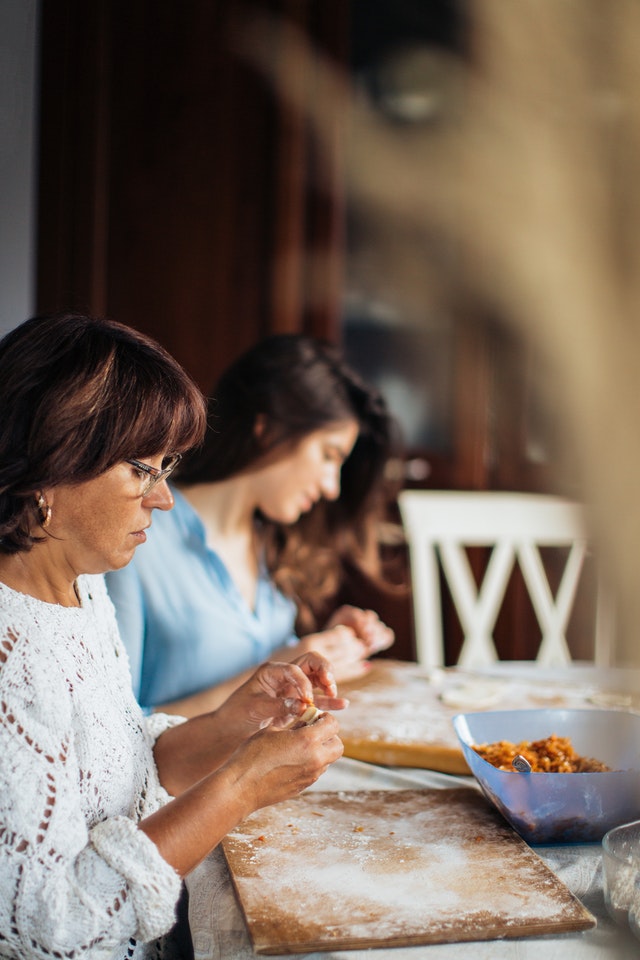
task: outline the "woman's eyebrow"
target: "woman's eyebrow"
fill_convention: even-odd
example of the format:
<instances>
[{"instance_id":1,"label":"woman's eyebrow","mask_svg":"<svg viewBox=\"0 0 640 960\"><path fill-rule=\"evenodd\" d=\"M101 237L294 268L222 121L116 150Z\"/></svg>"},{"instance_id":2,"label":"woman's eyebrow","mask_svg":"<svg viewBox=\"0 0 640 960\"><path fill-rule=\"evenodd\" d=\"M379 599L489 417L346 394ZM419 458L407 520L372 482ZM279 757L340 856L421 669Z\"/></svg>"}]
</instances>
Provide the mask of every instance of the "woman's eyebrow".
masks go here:
<instances>
[{"instance_id":1,"label":"woman's eyebrow","mask_svg":"<svg viewBox=\"0 0 640 960\"><path fill-rule=\"evenodd\" d=\"M351 451L351 448L347 449L341 445L338 441L329 441L328 445L329 449L335 452L343 461L347 459Z\"/></svg>"}]
</instances>

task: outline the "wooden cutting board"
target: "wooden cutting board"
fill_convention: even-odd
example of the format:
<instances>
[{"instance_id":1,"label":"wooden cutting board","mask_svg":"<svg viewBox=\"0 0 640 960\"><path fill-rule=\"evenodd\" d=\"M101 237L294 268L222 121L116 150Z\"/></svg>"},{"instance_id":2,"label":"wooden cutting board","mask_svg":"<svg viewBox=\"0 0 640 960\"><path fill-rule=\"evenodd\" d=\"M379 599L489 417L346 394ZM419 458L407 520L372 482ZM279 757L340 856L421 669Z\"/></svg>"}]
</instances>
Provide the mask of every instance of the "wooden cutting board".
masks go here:
<instances>
[{"instance_id":1,"label":"wooden cutting board","mask_svg":"<svg viewBox=\"0 0 640 960\"><path fill-rule=\"evenodd\" d=\"M541 860L474 789L333 792L310 792L253 814L223 840L223 848L256 954L291 954L327 950L401 946L528 936L586 929L595 925L595 919Z\"/></svg>"},{"instance_id":2,"label":"wooden cutting board","mask_svg":"<svg viewBox=\"0 0 640 960\"><path fill-rule=\"evenodd\" d=\"M459 713L485 709L570 708L598 707L587 698L584 686L508 678L474 678L454 670L428 671L413 663L381 659L373 662L370 672L360 680L340 685L339 693L351 700L347 710L336 712L346 756L378 764L431 769L448 773L470 774L452 724L452 718Z\"/></svg>"}]
</instances>

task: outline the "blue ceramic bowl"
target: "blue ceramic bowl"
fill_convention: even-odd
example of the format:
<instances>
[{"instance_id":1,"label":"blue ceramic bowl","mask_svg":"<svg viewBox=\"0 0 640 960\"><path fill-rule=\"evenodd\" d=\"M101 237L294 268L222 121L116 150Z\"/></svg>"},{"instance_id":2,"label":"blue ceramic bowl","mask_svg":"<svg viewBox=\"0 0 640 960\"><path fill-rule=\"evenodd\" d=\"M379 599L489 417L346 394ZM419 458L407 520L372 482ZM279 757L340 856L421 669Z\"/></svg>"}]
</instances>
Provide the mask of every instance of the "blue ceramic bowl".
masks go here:
<instances>
[{"instance_id":1,"label":"blue ceramic bowl","mask_svg":"<svg viewBox=\"0 0 640 960\"><path fill-rule=\"evenodd\" d=\"M600 709L530 709L458 714L453 721L467 763L486 796L525 840L531 844L591 842L600 841L606 832L617 826L640 818L640 714ZM547 738L553 734L570 739L577 754L597 759L612 768L612 772L586 773L523 773L499 770L478 755L472 745L508 740L515 743Z\"/></svg>"}]
</instances>

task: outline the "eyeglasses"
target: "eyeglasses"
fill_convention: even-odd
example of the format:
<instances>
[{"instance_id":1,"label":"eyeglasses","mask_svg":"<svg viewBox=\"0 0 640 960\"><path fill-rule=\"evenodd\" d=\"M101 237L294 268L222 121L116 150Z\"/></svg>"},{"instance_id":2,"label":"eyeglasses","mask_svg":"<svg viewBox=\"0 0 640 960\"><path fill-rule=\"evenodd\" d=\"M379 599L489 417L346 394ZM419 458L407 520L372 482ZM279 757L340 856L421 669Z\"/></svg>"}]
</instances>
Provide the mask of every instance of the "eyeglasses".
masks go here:
<instances>
[{"instance_id":1,"label":"eyeglasses","mask_svg":"<svg viewBox=\"0 0 640 960\"><path fill-rule=\"evenodd\" d=\"M139 495L143 498L149 495L153 488L161 482L167 479L177 466L183 457L180 453L167 458L163 462L163 467L159 469L135 459L127 459L125 462L131 465L142 474L140 478L142 485Z\"/></svg>"}]
</instances>

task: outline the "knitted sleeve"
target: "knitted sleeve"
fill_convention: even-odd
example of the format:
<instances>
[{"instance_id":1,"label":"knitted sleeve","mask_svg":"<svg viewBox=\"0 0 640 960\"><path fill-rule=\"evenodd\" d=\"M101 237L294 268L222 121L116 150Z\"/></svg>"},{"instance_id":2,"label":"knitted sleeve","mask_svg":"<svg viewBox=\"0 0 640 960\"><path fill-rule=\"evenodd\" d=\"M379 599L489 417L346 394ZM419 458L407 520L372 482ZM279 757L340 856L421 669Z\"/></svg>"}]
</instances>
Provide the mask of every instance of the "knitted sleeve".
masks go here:
<instances>
[{"instance_id":1,"label":"knitted sleeve","mask_svg":"<svg viewBox=\"0 0 640 960\"><path fill-rule=\"evenodd\" d=\"M106 955L134 937L145 942L159 937L172 926L182 879L162 857L152 841L137 826L138 818L169 799L158 782L147 732L140 716L126 706L133 694L122 689L122 679L111 665L118 655L108 638L83 635L81 623L67 646L75 645L72 656L64 645L69 639L58 624L20 618L13 610L11 622L0 621L0 956L22 958L80 958ZM41 637L46 634L49 645L45 650ZM101 619L96 616L95 627L99 634Z\"/></svg>"}]
</instances>

